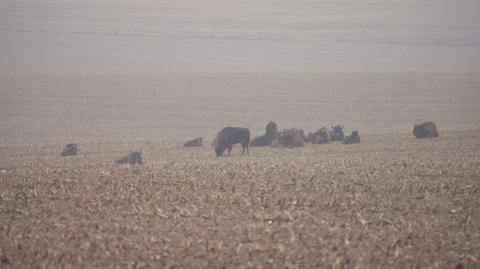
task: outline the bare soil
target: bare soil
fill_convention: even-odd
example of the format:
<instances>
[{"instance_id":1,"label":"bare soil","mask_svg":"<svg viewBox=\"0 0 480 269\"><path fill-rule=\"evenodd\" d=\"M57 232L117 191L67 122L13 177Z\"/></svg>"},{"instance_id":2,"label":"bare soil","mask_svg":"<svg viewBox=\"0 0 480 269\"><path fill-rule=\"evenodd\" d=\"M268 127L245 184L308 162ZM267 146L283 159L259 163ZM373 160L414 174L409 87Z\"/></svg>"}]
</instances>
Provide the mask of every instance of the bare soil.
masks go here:
<instances>
[{"instance_id":1,"label":"bare soil","mask_svg":"<svg viewBox=\"0 0 480 269\"><path fill-rule=\"evenodd\" d=\"M181 148L182 141L161 142L144 140L123 142L79 143L79 155L74 157L58 157L63 145L0 145L0 268L70 268L74 267L133 268L453 268L479 268L480 261L480 131L473 131L445 132L437 139L417 140L410 134L363 134L361 144L351 145L336 144L314 145L292 149L252 148L250 156L240 155L240 148L234 148L231 156L215 158L213 150L209 145L202 148ZM135 148L142 148L146 163L142 165L113 165L113 159Z\"/></svg>"}]
</instances>

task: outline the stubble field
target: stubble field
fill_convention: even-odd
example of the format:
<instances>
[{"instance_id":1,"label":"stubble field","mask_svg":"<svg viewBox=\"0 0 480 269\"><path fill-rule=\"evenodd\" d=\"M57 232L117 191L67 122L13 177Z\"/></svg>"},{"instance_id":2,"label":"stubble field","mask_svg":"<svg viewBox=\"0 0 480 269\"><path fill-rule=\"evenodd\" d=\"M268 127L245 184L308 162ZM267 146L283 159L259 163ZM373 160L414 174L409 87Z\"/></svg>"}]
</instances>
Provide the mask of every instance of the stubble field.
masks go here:
<instances>
[{"instance_id":1,"label":"stubble field","mask_svg":"<svg viewBox=\"0 0 480 269\"><path fill-rule=\"evenodd\" d=\"M418 140L407 134L364 134L362 143L357 145L310 145L296 149L252 148L250 156L241 156L239 147L234 149L231 157L215 158L211 147L185 149L175 142L140 141L80 144L80 156L63 158L57 156L62 147L46 144L37 146L3 145L0 175L0 264L2 268L62 268L84 267L121 268L435 268L477 268L480 263L480 131L446 132L436 139ZM136 166L112 164L114 158L130 149L142 147L146 163Z\"/></svg>"},{"instance_id":2,"label":"stubble field","mask_svg":"<svg viewBox=\"0 0 480 269\"><path fill-rule=\"evenodd\" d=\"M0 13L0 268L403 268L480 268L480 31L479 2L440 0L410 1L266 0L221 1L117 0L113 1L55 0L1 0ZM220 129L229 125L249 128L253 136L262 135L269 120L277 122L279 129L297 127L309 132L341 122L347 132L359 130L363 142L357 145L311 145L295 149L252 148L250 156L241 156L237 147L231 157L216 158L209 144ZM414 123L433 120L441 130L439 139L419 141L410 134ZM132 150L143 150L145 165L114 165L113 160ZM66 143L78 143L79 156L62 158L58 155ZM203 148L185 149L180 146L187 140L201 135L207 143Z\"/></svg>"}]
</instances>

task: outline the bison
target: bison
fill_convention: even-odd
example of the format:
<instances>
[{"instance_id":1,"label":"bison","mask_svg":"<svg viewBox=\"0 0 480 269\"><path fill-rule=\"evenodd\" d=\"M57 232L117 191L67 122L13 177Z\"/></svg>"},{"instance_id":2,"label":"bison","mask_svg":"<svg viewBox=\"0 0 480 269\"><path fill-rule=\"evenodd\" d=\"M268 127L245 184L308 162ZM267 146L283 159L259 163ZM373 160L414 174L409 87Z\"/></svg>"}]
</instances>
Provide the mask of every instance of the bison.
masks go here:
<instances>
[{"instance_id":1,"label":"bison","mask_svg":"<svg viewBox=\"0 0 480 269\"><path fill-rule=\"evenodd\" d=\"M183 147L199 147L203 146L202 143L203 137L199 137L188 141L184 143Z\"/></svg>"},{"instance_id":2,"label":"bison","mask_svg":"<svg viewBox=\"0 0 480 269\"><path fill-rule=\"evenodd\" d=\"M228 154L231 155L232 146L236 144L240 143L242 147L242 154L244 154L246 149L248 155L249 153L250 132L248 128L236 127L225 127L219 132L215 141L215 152L217 157L222 156L225 150L228 149Z\"/></svg>"},{"instance_id":3,"label":"bison","mask_svg":"<svg viewBox=\"0 0 480 269\"><path fill-rule=\"evenodd\" d=\"M115 161L116 164L127 164L125 163L132 164L143 164L142 154L141 151L134 151L127 155L123 156L116 160Z\"/></svg>"},{"instance_id":4,"label":"bison","mask_svg":"<svg viewBox=\"0 0 480 269\"><path fill-rule=\"evenodd\" d=\"M360 136L358 131L353 131L351 135L345 137L343 141L343 144L349 144L360 143Z\"/></svg>"},{"instance_id":5,"label":"bison","mask_svg":"<svg viewBox=\"0 0 480 269\"><path fill-rule=\"evenodd\" d=\"M335 126L332 126L332 130L329 132L330 140L333 141L343 141L344 138L343 125L339 124Z\"/></svg>"},{"instance_id":6,"label":"bison","mask_svg":"<svg viewBox=\"0 0 480 269\"><path fill-rule=\"evenodd\" d=\"M263 136L256 137L250 142L250 146L258 147L261 146L270 146L274 140L275 141L277 139L279 134L277 130L277 124L271 121L267 124L266 128L266 132Z\"/></svg>"},{"instance_id":7,"label":"bison","mask_svg":"<svg viewBox=\"0 0 480 269\"><path fill-rule=\"evenodd\" d=\"M77 155L77 153L78 149L76 144L72 143L71 144L67 144L63 150L60 155L63 156L73 156Z\"/></svg>"},{"instance_id":8,"label":"bison","mask_svg":"<svg viewBox=\"0 0 480 269\"><path fill-rule=\"evenodd\" d=\"M413 133L415 137L420 139L427 138L431 138L438 137L439 135L436 124L432 122L423 122L425 123L418 124L414 126Z\"/></svg>"},{"instance_id":9,"label":"bison","mask_svg":"<svg viewBox=\"0 0 480 269\"><path fill-rule=\"evenodd\" d=\"M307 137L307 142L311 142L313 144L326 144L330 142L330 137L328 131L326 127L324 127L320 129L313 133L309 133L309 134Z\"/></svg>"},{"instance_id":10,"label":"bison","mask_svg":"<svg viewBox=\"0 0 480 269\"><path fill-rule=\"evenodd\" d=\"M286 129L279 133L278 139L272 144L273 146L282 147L302 147L304 146L304 142L306 138L302 129L290 128L292 129Z\"/></svg>"}]
</instances>

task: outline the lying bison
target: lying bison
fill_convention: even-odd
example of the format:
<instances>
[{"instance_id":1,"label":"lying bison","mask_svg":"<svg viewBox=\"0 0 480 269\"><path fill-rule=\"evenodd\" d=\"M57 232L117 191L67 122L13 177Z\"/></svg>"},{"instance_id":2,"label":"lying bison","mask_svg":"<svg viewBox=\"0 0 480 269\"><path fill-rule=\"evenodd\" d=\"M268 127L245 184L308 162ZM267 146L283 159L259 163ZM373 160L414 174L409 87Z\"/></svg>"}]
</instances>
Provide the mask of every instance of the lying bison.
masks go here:
<instances>
[{"instance_id":1,"label":"lying bison","mask_svg":"<svg viewBox=\"0 0 480 269\"><path fill-rule=\"evenodd\" d=\"M343 125L339 124L335 126L332 126L332 130L329 132L330 140L333 141L343 141L344 138Z\"/></svg>"},{"instance_id":2,"label":"lying bison","mask_svg":"<svg viewBox=\"0 0 480 269\"><path fill-rule=\"evenodd\" d=\"M272 146L281 147L302 147L304 146L304 142L306 139L304 132L302 129L290 128L292 129L286 129L280 132L278 138L272 145Z\"/></svg>"},{"instance_id":3,"label":"lying bison","mask_svg":"<svg viewBox=\"0 0 480 269\"><path fill-rule=\"evenodd\" d=\"M307 142L311 142L313 144L326 144L330 142L330 137L328 131L326 127L324 127L320 129L313 133L309 133L309 134L307 137Z\"/></svg>"},{"instance_id":4,"label":"lying bison","mask_svg":"<svg viewBox=\"0 0 480 269\"><path fill-rule=\"evenodd\" d=\"M77 155L78 149L76 144L72 143L71 144L67 144L63 150L60 155L63 156L73 156Z\"/></svg>"},{"instance_id":5,"label":"lying bison","mask_svg":"<svg viewBox=\"0 0 480 269\"><path fill-rule=\"evenodd\" d=\"M142 153L139 151L134 151L127 155L123 156L116 160L115 161L116 164L127 164L125 163L132 164L143 164Z\"/></svg>"},{"instance_id":6,"label":"lying bison","mask_svg":"<svg viewBox=\"0 0 480 269\"><path fill-rule=\"evenodd\" d=\"M234 127L226 127L219 132L215 141L215 152L217 157L223 155L225 149L228 149L228 154L231 155L232 146L236 144L240 143L242 147L242 154L244 154L246 149L248 155L249 153L250 132L248 128Z\"/></svg>"},{"instance_id":7,"label":"lying bison","mask_svg":"<svg viewBox=\"0 0 480 269\"><path fill-rule=\"evenodd\" d=\"M431 138L438 137L439 135L437 128L435 123L431 122L423 122L425 123L418 124L414 126L413 133L415 137L420 139L425 138Z\"/></svg>"},{"instance_id":8,"label":"lying bison","mask_svg":"<svg viewBox=\"0 0 480 269\"><path fill-rule=\"evenodd\" d=\"M351 144L360 143L360 136L358 131L353 131L351 135L345 137L343 141L343 144Z\"/></svg>"},{"instance_id":9,"label":"lying bison","mask_svg":"<svg viewBox=\"0 0 480 269\"><path fill-rule=\"evenodd\" d=\"M271 121L267 124L266 128L266 132L264 135L257 137L253 138L251 142L250 141L250 146L258 147L263 146L270 146L274 140L275 141L277 139L279 134L277 130L277 124Z\"/></svg>"},{"instance_id":10,"label":"lying bison","mask_svg":"<svg viewBox=\"0 0 480 269\"><path fill-rule=\"evenodd\" d=\"M202 143L203 137L199 137L188 141L184 143L183 147L200 147L204 145Z\"/></svg>"}]
</instances>

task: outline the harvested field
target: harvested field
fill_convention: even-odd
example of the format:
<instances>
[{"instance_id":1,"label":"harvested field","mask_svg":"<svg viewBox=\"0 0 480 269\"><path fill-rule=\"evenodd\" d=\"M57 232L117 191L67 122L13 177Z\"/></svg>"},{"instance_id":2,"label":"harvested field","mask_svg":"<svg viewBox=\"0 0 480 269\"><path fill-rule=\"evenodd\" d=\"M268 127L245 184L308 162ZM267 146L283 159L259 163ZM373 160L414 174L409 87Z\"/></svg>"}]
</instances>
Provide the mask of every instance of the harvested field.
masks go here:
<instances>
[{"instance_id":1,"label":"harvested field","mask_svg":"<svg viewBox=\"0 0 480 269\"><path fill-rule=\"evenodd\" d=\"M428 0L424 1L252 0L234 1L108 0L0 0L0 268L392 268L457 269L480 268L480 15L480 1ZM232 155L216 159L211 140L226 126L249 128L252 138L262 135L269 120L276 122L279 131L300 127L307 134L322 128L342 124L346 135L358 129L362 143L350 145L334 143L293 148L252 148L249 156L239 154L241 148L235 147ZM432 121L437 125L441 137L420 140L411 135L415 124ZM78 145L78 156L59 157L64 146L73 143ZM204 147L182 148L185 140L203 136ZM113 161L139 163L141 154L144 165L117 164ZM138 151L129 158L120 157Z\"/></svg>"},{"instance_id":2,"label":"harvested field","mask_svg":"<svg viewBox=\"0 0 480 269\"><path fill-rule=\"evenodd\" d=\"M160 142L147 140L122 142L79 144L79 156L62 158L58 156L62 145L0 145L0 268L100 267L105 268L412 268L479 268L480 261L480 130L459 132L443 132L439 138L419 141L410 134L364 134L361 144L351 145L334 144L314 145L293 149L251 148L251 156L241 156L239 147L234 147L232 156L215 159L212 147L181 148L182 141ZM142 148L146 165L113 165L113 159L133 148Z\"/></svg>"}]
</instances>

